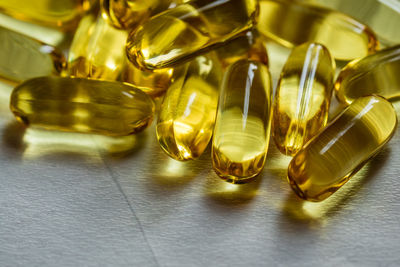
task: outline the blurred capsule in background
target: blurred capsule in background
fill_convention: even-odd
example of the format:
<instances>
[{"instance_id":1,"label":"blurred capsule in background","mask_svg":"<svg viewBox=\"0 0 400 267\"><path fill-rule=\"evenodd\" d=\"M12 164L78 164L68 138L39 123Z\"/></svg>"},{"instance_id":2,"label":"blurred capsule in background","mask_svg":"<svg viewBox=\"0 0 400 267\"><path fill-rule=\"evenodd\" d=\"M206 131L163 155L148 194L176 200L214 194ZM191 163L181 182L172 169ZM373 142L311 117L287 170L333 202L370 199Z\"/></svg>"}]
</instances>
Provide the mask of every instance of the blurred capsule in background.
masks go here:
<instances>
[{"instance_id":1,"label":"blurred capsule in background","mask_svg":"<svg viewBox=\"0 0 400 267\"><path fill-rule=\"evenodd\" d=\"M108 24L104 13L96 17L91 14L86 16L82 19L76 32L70 48L68 62L68 75L76 77L86 77L107 80L115 80L121 73L125 65L126 56L124 48L127 36L127 31L117 29Z\"/></svg>"},{"instance_id":2,"label":"blurred capsule in background","mask_svg":"<svg viewBox=\"0 0 400 267\"><path fill-rule=\"evenodd\" d=\"M314 138L300 151L295 156L289 165L288 172L288 179L292 188L298 196L306 200L313 201L320 201L325 199L331 195L347 182L354 174L364 166L367 161L379 152L382 148L392 137L397 127L397 117L394 109L390 102L379 96L367 96L356 100L339 115L321 132Z\"/></svg>"},{"instance_id":3,"label":"blurred capsule in background","mask_svg":"<svg viewBox=\"0 0 400 267\"><path fill-rule=\"evenodd\" d=\"M326 8L308 5L294 1L284 0L260 0L260 17L258 25L258 30L264 35L274 40L283 45L290 47L307 42L316 42L325 45L329 50L334 58L340 60L350 60L363 57L377 50L378 46L378 42L374 33L367 26L344 14Z\"/></svg>"},{"instance_id":4,"label":"blurred capsule in background","mask_svg":"<svg viewBox=\"0 0 400 267\"><path fill-rule=\"evenodd\" d=\"M5 13L18 19L32 22L51 27L55 27L64 30L69 30L75 27L78 23L81 16L93 6L96 2L96 0L22 0L0 0L0 11Z\"/></svg>"},{"instance_id":5,"label":"blurred capsule in background","mask_svg":"<svg viewBox=\"0 0 400 267\"><path fill-rule=\"evenodd\" d=\"M8 29L0 27L0 77L2 77L9 81L16 82L20 82L35 77L47 75L59 75L61 71L65 66L66 61L61 52L54 47Z\"/></svg>"},{"instance_id":6,"label":"blurred capsule in background","mask_svg":"<svg viewBox=\"0 0 400 267\"><path fill-rule=\"evenodd\" d=\"M281 152L292 156L298 152L303 146L308 141L326 125L333 86L335 71L335 63L327 49L322 45L315 43L306 43L293 49L283 69L278 83L275 100L272 125L274 141Z\"/></svg>"},{"instance_id":7,"label":"blurred capsule in background","mask_svg":"<svg viewBox=\"0 0 400 267\"><path fill-rule=\"evenodd\" d=\"M181 63L202 53L214 46L219 45L250 29L255 24L258 13L258 2L255 0L194 0L161 13L153 17L142 25L136 31L132 31L128 38L127 47L127 54L129 59L138 67L144 69L149 69L166 68Z\"/></svg>"},{"instance_id":8,"label":"blurred capsule in background","mask_svg":"<svg viewBox=\"0 0 400 267\"><path fill-rule=\"evenodd\" d=\"M356 99L362 96L373 94L380 95L388 99L400 98L400 44L380 51L372 55L366 57L362 59L353 61L347 64L346 68L343 68L338 77L335 84L336 94L338 98L342 103L349 104Z\"/></svg>"},{"instance_id":9,"label":"blurred capsule in background","mask_svg":"<svg viewBox=\"0 0 400 267\"><path fill-rule=\"evenodd\" d=\"M150 97L137 88L117 82L93 80L80 78L40 77L25 81L14 89L11 96L10 107L19 122L33 127L53 130L102 134L112 136L120 136L132 134L141 131L151 123L154 111L154 104Z\"/></svg>"},{"instance_id":10,"label":"blurred capsule in background","mask_svg":"<svg viewBox=\"0 0 400 267\"><path fill-rule=\"evenodd\" d=\"M217 115L212 144L212 162L215 172L223 179L232 183L244 183L249 182L262 171L265 161L268 147L270 131L271 107L271 98L272 91L271 80L269 72L265 65L257 61L239 60L230 66L226 72L222 83L219 100Z\"/></svg>"},{"instance_id":11,"label":"blurred capsule in background","mask_svg":"<svg viewBox=\"0 0 400 267\"><path fill-rule=\"evenodd\" d=\"M186 160L198 158L205 150L211 138L215 122L216 113L218 102L218 94L222 73L222 69L215 54L211 53L197 57L189 63L175 69L177 77L175 81L168 90L165 96L160 109L156 128L157 132L157 137L161 147L168 155L177 160Z\"/></svg>"}]
</instances>

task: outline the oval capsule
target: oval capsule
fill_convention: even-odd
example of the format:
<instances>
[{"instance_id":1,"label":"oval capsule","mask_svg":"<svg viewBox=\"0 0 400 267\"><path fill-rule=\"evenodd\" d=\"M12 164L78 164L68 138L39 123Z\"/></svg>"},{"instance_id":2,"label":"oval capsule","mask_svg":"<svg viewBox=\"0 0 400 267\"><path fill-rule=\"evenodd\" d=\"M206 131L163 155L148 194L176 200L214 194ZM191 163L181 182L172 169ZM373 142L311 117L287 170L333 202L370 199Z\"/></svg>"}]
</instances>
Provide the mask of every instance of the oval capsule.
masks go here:
<instances>
[{"instance_id":1,"label":"oval capsule","mask_svg":"<svg viewBox=\"0 0 400 267\"><path fill-rule=\"evenodd\" d=\"M19 82L35 77L47 75L59 75L63 68L65 67L66 61L62 53L52 46L2 27L0 27L0 76L10 81Z\"/></svg>"},{"instance_id":2,"label":"oval capsule","mask_svg":"<svg viewBox=\"0 0 400 267\"><path fill-rule=\"evenodd\" d=\"M339 101L346 104L349 104L356 99L362 96L373 94L380 95L388 99L391 99L400 97L400 44L380 51L372 55L366 57L362 59L353 61L347 64L347 66L343 68L338 77L335 84L336 95Z\"/></svg>"},{"instance_id":3,"label":"oval capsule","mask_svg":"<svg viewBox=\"0 0 400 267\"><path fill-rule=\"evenodd\" d=\"M109 80L114 80L119 76L123 69L125 64L125 43L127 36L127 32L122 30L117 29L108 24L103 14L96 17L92 15L87 15L82 19L76 32L70 48L68 62L68 72L70 76L86 78L91 78Z\"/></svg>"},{"instance_id":4,"label":"oval capsule","mask_svg":"<svg viewBox=\"0 0 400 267\"><path fill-rule=\"evenodd\" d=\"M308 5L294 1L282 0L262 0L260 3L260 17L258 25L258 29L261 33L283 45L290 47L307 42L316 42L325 45L329 50L334 58L340 60L350 60L363 57L378 50L378 42L374 33L366 26L346 15L332 10L321 7Z\"/></svg>"},{"instance_id":5,"label":"oval capsule","mask_svg":"<svg viewBox=\"0 0 400 267\"><path fill-rule=\"evenodd\" d=\"M262 171L265 161L268 147L270 131L271 103L271 79L267 67L263 64L256 61L240 60L230 66L225 74L222 84L220 94L217 115L212 144L212 162L215 172L223 179L232 183L244 183L252 181L254 177Z\"/></svg>"},{"instance_id":6,"label":"oval capsule","mask_svg":"<svg viewBox=\"0 0 400 267\"><path fill-rule=\"evenodd\" d=\"M241 33L249 29L255 24L258 13L258 2L255 0L226 0L222 1L200 0L194 0L163 12L153 17L142 25L136 31L132 31L128 38L127 47L127 53L129 60L142 69L150 69L165 68L176 65L207 51L212 47L220 45Z\"/></svg>"},{"instance_id":7,"label":"oval capsule","mask_svg":"<svg viewBox=\"0 0 400 267\"><path fill-rule=\"evenodd\" d=\"M378 96L366 96L356 100L339 115L321 132L314 138L300 151L295 156L289 164L288 173L288 179L291 186L298 196L306 200L313 201L320 201L325 199L331 195L347 182L354 174L364 166L367 161L380 151L385 144L391 139L397 127L397 118L396 113L391 103L382 97Z\"/></svg>"},{"instance_id":8,"label":"oval capsule","mask_svg":"<svg viewBox=\"0 0 400 267\"><path fill-rule=\"evenodd\" d=\"M222 69L215 55L211 53L206 55L196 57L195 59L183 66L176 69L177 77L175 81L168 90L165 96L160 109L156 128L158 140L162 148L168 155L177 160L186 160L198 158L205 150L211 138L215 122L216 112L218 101L218 93L220 82L222 75Z\"/></svg>"},{"instance_id":9,"label":"oval capsule","mask_svg":"<svg viewBox=\"0 0 400 267\"><path fill-rule=\"evenodd\" d=\"M11 96L10 105L11 110L19 121L26 125L53 130L100 134L112 136L120 136L132 134L141 131L151 123L154 111L154 104L150 97L137 88L117 82L102 81L79 78L40 77L25 81L14 89Z\"/></svg>"},{"instance_id":10,"label":"oval capsule","mask_svg":"<svg viewBox=\"0 0 400 267\"><path fill-rule=\"evenodd\" d=\"M335 72L335 63L327 49L322 45L314 43L306 43L293 49L283 69L278 83L275 100L272 125L274 141L281 152L292 156L298 152L308 140L309 140L325 126L327 121L330 101L332 94L333 84Z\"/></svg>"}]
</instances>

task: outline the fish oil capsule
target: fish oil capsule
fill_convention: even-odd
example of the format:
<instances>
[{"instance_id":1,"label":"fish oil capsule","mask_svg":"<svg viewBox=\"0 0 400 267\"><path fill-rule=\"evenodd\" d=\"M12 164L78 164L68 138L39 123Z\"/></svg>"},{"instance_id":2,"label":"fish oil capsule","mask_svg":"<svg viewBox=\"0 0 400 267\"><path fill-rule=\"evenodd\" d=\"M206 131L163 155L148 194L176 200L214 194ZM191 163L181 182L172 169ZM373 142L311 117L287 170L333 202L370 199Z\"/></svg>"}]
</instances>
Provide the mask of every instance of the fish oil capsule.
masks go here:
<instances>
[{"instance_id":1,"label":"fish oil capsule","mask_svg":"<svg viewBox=\"0 0 400 267\"><path fill-rule=\"evenodd\" d=\"M186 160L198 158L205 150L211 138L215 121L217 105L218 105L218 91L222 74L222 69L216 57L212 52L205 55L199 56L190 62L176 69L177 76L175 81L168 90L161 106L156 127L157 137L161 147L168 155L177 160Z\"/></svg>"},{"instance_id":2,"label":"fish oil capsule","mask_svg":"<svg viewBox=\"0 0 400 267\"><path fill-rule=\"evenodd\" d=\"M380 51L372 55L366 57L362 59L353 61L347 64L346 68L343 68L338 77L335 84L336 95L339 100L344 103L349 104L357 98L367 95L376 94L383 96L388 99L391 99L400 97L400 44Z\"/></svg>"},{"instance_id":3,"label":"fish oil capsule","mask_svg":"<svg viewBox=\"0 0 400 267\"><path fill-rule=\"evenodd\" d=\"M224 68L226 68L233 63L241 59L248 59L260 62L268 66L268 53L263 41L260 36L257 30L253 29L253 30L247 32L230 41L225 44L220 48L216 50L219 58Z\"/></svg>"},{"instance_id":4,"label":"fish oil capsule","mask_svg":"<svg viewBox=\"0 0 400 267\"><path fill-rule=\"evenodd\" d=\"M93 6L96 2L96 0L58 0L54 1L44 0L22 0L18 1L14 0L0 0L0 11L12 16L18 19L32 22L51 27L56 27L61 29L68 30L76 26L82 14Z\"/></svg>"},{"instance_id":5,"label":"fish oil capsule","mask_svg":"<svg viewBox=\"0 0 400 267\"><path fill-rule=\"evenodd\" d=\"M52 46L2 27L0 27L0 76L10 81L18 82L35 77L46 75L58 75L65 66L65 57L56 48Z\"/></svg>"},{"instance_id":6,"label":"fish oil capsule","mask_svg":"<svg viewBox=\"0 0 400 267\"><path fill-rule=\"evenodd\" d=\"M306 43L293 49L283 69L278 83L275 100L272 125L274 141L281 152L292 156L297 153L308 140L309 140L325 126L327 121L330 101L332 94L334 74L335 74L335 63L327 49L322 45L314 43Z\"/></svg>"},{"instance_id":7,"label":"fish oil capsule","mask_svg":"<svg viewBox=\"0 0 400 267\"><path fill-rule=\"evenodd\" d=\"M129 35L127 45L127 53L128 57L134 64L143 69L148 69L167 68L194 57L210 48L221 44L250 29L255 23L258 13L258 2L255 0L194 0L161 13L153 17Z\"/></svg>"},{"instance_id":8,"label":"fish oil capsule","mask_svg":"<svg viewBox=\"0 0 400 267\"><path fill-rule=\"evenodd\" d=\"M305 146L302 150L298 152L289 164L288 173L288 179L292 188L298 196L306 200L313 201L320 201L327 198L342 186L360 169L364 166L367 161L380 151L385 144L391 139L397 127L397 118L396 113L392 105L382 97L378 96L366 96L356 100L331 122L327 127L308 143Z\"/></svg>"},{"instance_id":9,"label":"fish oil capsule","mask_svg":"<svg viewBox=\"0 0 400 267\"><path fill-rule=\"evenodd\" d=\"M117 82L93 80L80 78L40 77L25 81L14 89L11 96L10 105L11 110L19 121L26 125L53 130L100 134L112 136L120 136L132 134L142 130L151 123L154 111L154 103L147 95L137 88Z\"/></svg>"},{"instance_id":10,"label":"fish oil capsule","mask_svg":"<svg viewBox=\"0 0 400 267\"><path fill-rule=\"evenodd\" d=\"M215 172L223 179L232 183L246 183L262 171L264 165L268 147L270 130L271 102L271 79L267 67L258 61L239 60L229 67L224 77L221 88L216 121L212 144L212 162Z\"/></svg>"},{"instance_id":11,"label":"fish oil capsule","mask_svg":"<svg viewBox=\"0 0 400 267\"><path fill-rule=\"evenodd\" d=\"M377 50L378 46L378 42L374 33L366 26L351 18L346 15L326 8L308 5L294 1L282 0L260 0L260 17L258 25L258 29L261 33L283 45L290 47L307 42L316 42L325 45L329 50L334 58L340 60L351 60L357 58L361 58Z\"/></svg>"},{"instance_id":12,"label":"fish oil capsule","mask_svg":"<svg viewBox=\"0 0 400 267\"><path fill-rule=\"evenodd\" d=\"M125 64L125 53L124 48L127 36L127 31L119 30L109 25L103 15L96 17L92 15L87 15L82 19L72 42L70 49L68 61L68 71L69 75L77 77L85 77L108 80L114 80L120 75Z\"/></svg>"}]
</instances>

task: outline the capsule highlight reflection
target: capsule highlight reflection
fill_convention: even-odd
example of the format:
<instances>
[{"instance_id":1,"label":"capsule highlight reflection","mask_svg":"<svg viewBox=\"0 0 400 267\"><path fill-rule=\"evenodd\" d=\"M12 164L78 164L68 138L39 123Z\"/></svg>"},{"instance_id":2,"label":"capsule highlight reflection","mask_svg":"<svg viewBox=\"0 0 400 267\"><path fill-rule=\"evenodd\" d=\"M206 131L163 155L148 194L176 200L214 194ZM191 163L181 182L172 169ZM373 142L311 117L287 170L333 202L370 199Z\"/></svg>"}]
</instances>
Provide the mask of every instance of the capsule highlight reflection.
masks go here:
<instances>
[{"instance_id":1,"label":"capsule highlight reflection","mask_svg":"<svg viewBox=\"0 0 400 267\"><path fill-rule=\"evenodd\" d=\"M170 67L204 52L212 47L219 45L233 38L239 34L251 28L255 23L258 13L258 2L255 0L219 0L215 1L207 0L196 0L183 4L154 16L129 35L127 45L127 53L129 60L139 67L145 69L153 69Z\"/></svg>"},{"instance_id":2,"label":"capsule highlight reflection","mask_svg":"<svg viewBox=\"0 0 400 267\"><path fill-rule=\"evenodd\" d=\"M344 14L326 8L308 5L294 1L282 0L260 0L260 17L258 25L258 29L261 33L283 45L290 47L307 42L316 42L325 45L329 50L334 58L340 60L350 60L363 57L377 50L378 48L378 42L374 33L366 26Z\"/></svg>"},{"instance_id":3,"label":"capsule highlight reflection","mask_svg":"<svg viewBox=\"0 0 400 267\"><path fill-rule=\"evenodd\" d=\"M53 130L88 133L94 133L112 136L120 136L132 134L141 131L151 123L154 111L154 103L147 95L137 88L116 82L101 81L78 78L42 77L28 80L16 87L12 92L10 104L11 110L19 121L26 125Z\"/></svg>"},{"instance_id":4,"label":"capsule highlight reflection","mask_svg":"<svg viewBox=\"0 0 400 267\"><path fill-rule=\"evenodd\" d=\"M400 44L380 51L363 59L350 62L340 73L335 84L337 99L343 103L349 104L356 99L362 96L373 94L380 95L388 99L400 98Z\"/></svg>"},{"instance_id":5,"label":"capsule highlight reflection","mask_svg":"<svg viewBox=\"0 0 400 267\"><path fill-rule=\"evenodd\" d=\"M175 81L167 91L160 109L156 130L157 130L157 137L161 147L168 155L177 160L186 160L198 158L205 150L211 138L215 122L216 112L218 101L218 90L222 73L222 69L215 55L211 53L206 55L197 57L189 63L175 70L177 73L177 77Z\"/></svg>"},{"instance_id":6,"label":"capsule highlight reflection","mask_svg":"<svg viewBox=\"0 0 400 267\"><path fill-rule=\"evenodd\" d=\"M0 76L10 81L19 82L35 77L47 75L59 75L61 71L65 66L66 61L62 53L52 46L2 27L0 27Z\"/></svg>"},{"instance_id":7,"label":"capsule highlight reflection","mask_svg":"<svg viewBox=\"0 0 400 267\"><path fill-rule=\"evenodd\" d=\"M356 100L342 113L337 117L321 132L314 138L300 151L295 156L289 165L288 172L288 179L291 186L298 196L306 200L313 201L320 201L325 199L331 195L347 182L354 174L364 166L367 161L379 152L382 148L392 137L397 127L397 118L396 113L391 103L379 96L367 96Z\"/></svg>"},{"instance_id":8,"label":"capsule highlight reflection","mask_svg":"<svg viewBox=\"0 0 400 267\"><path fill-rule=\"evenodd\" d=\"M332 94L334 74L335 74L335 62L331 57L329 51L322 45L314 43L306 43L293 49L283 69L278 83L273 114L273 125L272 123L274 141L281 152L292 156L298 152L308 140L309 140L325 126L327 121L330 101Z\"/></svg>"},{"instance_id":9,"label":"capsule highlight reflection","mask_svg":"<svg viewBox=\"0 0 400 267\"><path fill-rule=\"evenodd\" d=\"M225 74L220 93L217 115L212 144L212 161L215 172L223 179L232 183L245 183L250 181L262 171L264 165L268 147L270 131L271 101L271 79L267 67L260 62L254 61L240 60L231 65Z\"/></svg>"}]
</instances>

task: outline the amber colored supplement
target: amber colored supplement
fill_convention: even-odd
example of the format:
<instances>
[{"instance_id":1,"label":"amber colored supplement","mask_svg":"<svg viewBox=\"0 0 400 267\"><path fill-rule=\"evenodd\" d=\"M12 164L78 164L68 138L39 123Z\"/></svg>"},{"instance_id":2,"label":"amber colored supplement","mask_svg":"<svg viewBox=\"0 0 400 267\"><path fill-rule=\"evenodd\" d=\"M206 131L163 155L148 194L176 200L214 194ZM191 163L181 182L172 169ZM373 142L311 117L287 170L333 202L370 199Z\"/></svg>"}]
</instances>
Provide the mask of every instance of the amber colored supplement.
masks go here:
<instances>
[{"instance_id":1,"label":"amber colored supplement","mask_svg":"<svg viewBox=\"0 0 400 267\"><path fill-rule=\"evenodd\" d=\"M263 64L256 61L240 60L230 66L226 72L222 83L219 100L217 115L212 144L212 162L215 172L223 179L232 183L244 183L252 181L254 177L262 171L265 161L269 142L270 128L272 88L270 75L267 67Z\"/></svg>"},{"instance_id":2,"label":"amber colored supplement","mask_svg":"<svg viewBox=\"0 0 400 267\"><path fill-rule=\"evenodd\" d=\"M108 24L103 14L97 17L90 15L85 16L80 23L70 48L68 63L68 71L69 75L77 77L110 80L115 80L121 73L125 65L125 44L127 36L127 32L122 30L117 29Z\"/></svg>"},{"instance_id":3,"label":"amber colored supplement","mask_svg":"<svg viewBox=\"0 0 400 267\"><path fill-rule=\"evenodd\" d=\"M397 118L396 113L391 103L382 97L378 96L366 96L356 100L331 122L327 127L308 143L305 146L302 150L298 152L289 164L288 173L288 179L292 188L298 196L306 200L313 201L320 201L325 199L331 195L347 182L354 174L364 166L367 161L379 152L382 148L392 137L397 127Z\"/></svg>"},{"instance_id":4,"label":"amber colored supplement","mask_svg":"<svg viewBox=\"0 0 400 267\"><path fill-rule=\"evenodd\" d=\"M290 47L307 42L316 42L325 45L329 50L334 58L340 60L350 60L363 57L377 50L378 46L378 42L374 33L366 26L346 15L332 10L321 7L308 5L294 1L282 0L260 0L260 17L258 25L258 29L261 33L283 45Z\"/></svg>"},{"instance_id":5,"label":"amber colored supplement","mask_svg":"<svg viewBox=\"0 0 400 267\"><path fill-rule=\"evenodd\" d=\"M347 64L340 73L336 81L335 86L337 98L344 103L349 104L357 98L367 95L374 94L380 95L388 99L399 98L400 96L400 44L383 50L359 60L355 60Z\"/></svg>"},{"instance_id":6,"label":"amber colored supplement","mask_svg":"<svg viewBox=\"0 0 400 267\"><path fill-rule=\"evenodd\" d=\"M65 59L61 52L52 46L18 33L2 27L0 27L0 76L6 79L14 82L18 82L35 77L47 75L58 75L65 66Z\"/></svg>"},{"instance_id":7,"label":"amber colored supplement","mask_svg":"<svg viewBox=\"0 0 400 267\"><path fill-rule=\"evenodd\" d=\"M293 49L282 71L277 88L273 113L272 129L274 140L278 148L282 153L293 156L302 148L304 144L319 132L327 123L329 107L333 86L335 71L335 63L327 49L322 45L314 43L306 43Z\"/></svg>"},{"instance_id":8,"label":"amber colored supplement","mask_svg":"<svg viewBox=\"0 0 400 267\"><path fill-rule=\"evenodd\" d=\"M103 81L78 78L40 77L25 81L14 89L11 96L10 107L19 122L29 126L51 130L101 134L112 136L120 136L132 134L141 131L151 123L154 112L154 104L150 97L137 88L119 82Z\"/></svg>"},{"instance_id":9,"label":"amber colored supplement","mask_svg":"<svg viewBox=\"0 0 400 267\"><path fill-rule=\"evenodd\" d=\"M51 27L56 27L62 29L68 30L77 25L81 15L92 7L97 0L18 0L0 0L0 11L12 16L18 19L32 22Z\"/></svg>"},{"instance_id":10,"label":"amber colored supplement","mask_svg":"<svg viewBox=\"0 0 400 267\"><path fill-rule=\"evenodd\" d=\"M186 160L198 158L205 150L211 138L215 122L220 82L222 75L222 69L217 58L212 52L198 57L181 67L175 69L177 74L176 79L167 92L163 100L159 113L156 130L159 143L162 148L168 155L177 160Z\"/></svg>"},{"instance_id":11,"label":"amber colored supplement","mask_svg":"<svg viewBox=\"0 0 400 267\"><path fill-rule=\"evenodd\" d=\"M167 68L195 57L195 56L223 43L248 30L255 24L258 13L258 2L255 0L193 0L186 4L182 4L159 14L153 17L142 25L136 31L132 31L128 38L127 45L127 54L130 61L140 68L147 69Z\"/></svg>"},{"instance_id":12,"label":"amber colored supplement","mask_svg":"<svg viewBox=\"0 0 400 267\"><path fill-rule=\"evenodd\" d=\"M233 63L239 60L244 59L248 59L258 61L268 66L268 55L266 47L257 30L253 29L240 35L236 38L230 41L225 44L220 48L216 50L218 56L224 68L226 68Z\"/></svg>"}]
</instances>

